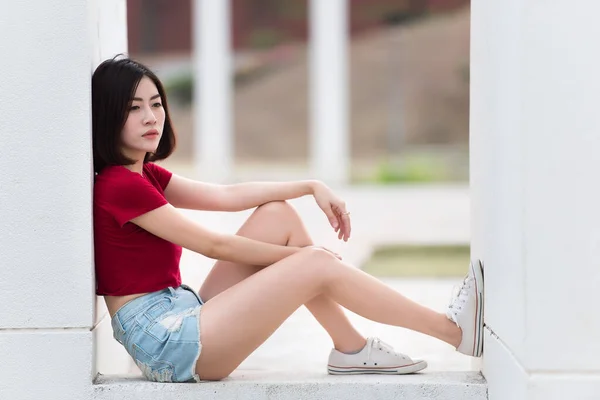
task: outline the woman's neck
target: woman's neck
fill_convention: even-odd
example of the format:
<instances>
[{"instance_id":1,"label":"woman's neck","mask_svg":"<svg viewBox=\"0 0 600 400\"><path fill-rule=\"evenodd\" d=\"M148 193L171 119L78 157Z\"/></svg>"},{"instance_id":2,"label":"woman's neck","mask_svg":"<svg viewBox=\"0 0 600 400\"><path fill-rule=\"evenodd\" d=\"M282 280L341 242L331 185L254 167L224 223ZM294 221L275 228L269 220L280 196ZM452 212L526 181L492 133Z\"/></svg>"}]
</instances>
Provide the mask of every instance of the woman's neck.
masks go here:
<instances>
[{"instance_id":1,"label":"woman's neck","mask_svg":"<svg viewBox=\"0 0 600 400\"><path fill-rule=\"evenodd\" d=\"M128 165L124 165L124 167L135 173L142 174L143 168L143 160L139 160L132 164Z\"/></svg>"},{"instance_id":2,"label":"woman's neck","mask_svg":"<svg viewBox=\"0 0 600 400\"><path fill-rule=\"evenodd\" d=\"M146 156L146 153L142 151L135 151L126 148L122 148L121 151L124 156L131 160L135 160L135 163L128 165L123 165L128 169L133 172L137 173L142 174L143 168L144 160Z\"/></svg>"}]
</instances>

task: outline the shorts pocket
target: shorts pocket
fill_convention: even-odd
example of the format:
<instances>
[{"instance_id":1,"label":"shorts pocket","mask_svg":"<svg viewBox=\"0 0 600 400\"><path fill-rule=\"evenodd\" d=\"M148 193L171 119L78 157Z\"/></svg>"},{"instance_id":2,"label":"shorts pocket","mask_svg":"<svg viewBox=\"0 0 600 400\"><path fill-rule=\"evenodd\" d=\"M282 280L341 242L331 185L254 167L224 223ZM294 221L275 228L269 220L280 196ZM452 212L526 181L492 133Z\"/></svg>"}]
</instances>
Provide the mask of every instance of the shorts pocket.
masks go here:
<instances>
[{"instance_id":1,"label":"shorts pocket","mask_svg":"<svg viewBox=\"0 0 600 400\"><path fill-rule=\"evenodd\" d=\"M170 362L157 360L144 351L143 349L136 344L133 344L133 349L132 356L136 364L146 378L151 381L156 382L162 382L164 383L176 381L174 375L174 367Z\"/></svg>"},{"instance_id":2,"label":"shorts pocket","mask_svg":"<svg viewBox=\"0 0 600 400\"><path fill-rule=\"evenodd\" d=\"M143 314L151 321L155 320L165 313L169 311L174 308L173 298L166 296L161 298L154 303L149 306Z\"/></svg>"},{"instance_id":3,"label":"shorts pocket","mask_svg":"<svg viewBox=\"0 0 600 400\"><path fill-rule=\"evenodd\" d=\"M164 343L168 337L168 332L159 326L157 328L157 321L162 320L164 315L168 314L174 307L173 299L165 296L151 305L136 318L137 322L145 334L149 335L155 339L160 343Z\"/></svg>"}]
</instances>

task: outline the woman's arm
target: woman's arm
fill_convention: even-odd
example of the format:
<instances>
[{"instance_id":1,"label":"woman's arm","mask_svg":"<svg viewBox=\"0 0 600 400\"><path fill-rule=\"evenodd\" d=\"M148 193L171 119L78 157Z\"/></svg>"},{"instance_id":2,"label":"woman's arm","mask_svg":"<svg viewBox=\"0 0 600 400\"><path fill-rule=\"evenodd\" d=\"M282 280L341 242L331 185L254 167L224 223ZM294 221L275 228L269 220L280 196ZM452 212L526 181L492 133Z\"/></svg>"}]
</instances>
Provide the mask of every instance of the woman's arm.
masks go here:
<instances>
[{"instance_id":1,"label":"woman's arm","mask_svg":"<svg viewBox=\"0 0 600 400\"><path fill-rule=\"evenodd\" d=\"M242 183L231 185L225 187L226 197L230 206L237 210L243 210L255 207L273 201L280 201L293 199L307 195L313 195L317 181L293 181L291 182L254 182Z\"/></svg>"},{"instance_id":2,"label":"woman's arm","mask_svg":"<svg viewBox=\"0 0 600 400\"><path fill-rule=\"evenodd\" d=\"M333 191L320 181L312 180L288 182L254 182L229 185L219 185L204 183L173 175L165 190L165 197L169 203L178 208L214 211L240 211L255 207L273 201L294 199L312 193L318 205L326 215L331 225L338 234L338 238L348 241L351 231L349 214L346 209L346 204L332 192Z\"/></svg>"},{"instance_id":3,"label":"woman's arm","mask_svg":"<svg viewBox=\"0 0 600 400\"><path fill-rule=\"evenodd\" d=\"M213 259L228 261L253 265L268 266L299 251L299 247L280 246L262 242L235 235L217 233L206 229L185 217L170 204L167 204L133 219L130 221L145 230L161 238Z\"/></svg>"},{"instance_id":4,"label":"woman's arm","mask_svg":"<svg viewBox=\"0 0 600 400\"><path fill-rule=\"evenodd\" d=\"M253 182L228 185L217 185L200 182L178 176L174 174L165 190L165 198L175 207L189 209L215 211L240 211L256 207L269 202L273 201L294 199L306 195L313 194L318 181L272 182Z\"/></svg>"}]
</instances>

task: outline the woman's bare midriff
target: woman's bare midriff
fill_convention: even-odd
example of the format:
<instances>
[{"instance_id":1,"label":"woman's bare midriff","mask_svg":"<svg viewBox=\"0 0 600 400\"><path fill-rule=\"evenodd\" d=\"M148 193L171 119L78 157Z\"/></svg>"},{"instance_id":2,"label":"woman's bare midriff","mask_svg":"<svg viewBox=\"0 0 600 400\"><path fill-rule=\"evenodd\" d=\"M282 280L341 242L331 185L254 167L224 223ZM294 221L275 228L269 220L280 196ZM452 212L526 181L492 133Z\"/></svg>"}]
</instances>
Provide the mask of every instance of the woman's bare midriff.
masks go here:
<instances>
[{"instance_id":1,"label":"woman's bare midriff","mask_svg":"<svg viewBox=\"0 0 600 400\"><path fill-rule=\"evenodd\" d=\"M111 319L121 307L130 301L147 294L148 293L138 293L140 294L135 294L123 296L104 296L105 300Z\"/></svg>"}]
</instances>

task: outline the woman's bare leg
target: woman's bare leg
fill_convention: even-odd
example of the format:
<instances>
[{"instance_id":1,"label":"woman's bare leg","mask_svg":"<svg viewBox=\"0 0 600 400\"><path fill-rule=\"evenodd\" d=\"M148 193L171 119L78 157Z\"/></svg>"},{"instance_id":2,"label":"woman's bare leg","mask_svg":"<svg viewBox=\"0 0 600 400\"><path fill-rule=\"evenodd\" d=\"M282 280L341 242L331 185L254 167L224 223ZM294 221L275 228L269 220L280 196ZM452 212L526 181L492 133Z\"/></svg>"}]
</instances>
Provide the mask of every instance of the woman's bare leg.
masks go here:
<instances>
[{"instance_id":1,"label":"woman's bare leg","mask_svg":"<svg viewBox=\"0 0 600 400\"><path fill-rule=\"evenodd\" d=\"M216 296L204 305L201 314L201 339L203 347L195 370L202 379L213 380L225 378L261 344L300 306L320 295L325 295L348 309L373 321L403 327L435 337L457 347L461 341L461 330L443 314L435 312L408 299L371 276L338 260L328 252L313 248L307 248L247 278Z\"/></svg>"},{"instance_id":2,"label":"woman's bare leg","mask_svg":"<svg viewBox=\"0 0 600 400\"><path fill-rule=\"evenodd\" d=\"M248 219L238 231L238 235L265 242L282 245L305 247L313 244L312 240L301 219L293 207L286 202L271 202L259 207ZM305 305L330 336L336 349L342 352L351 352L359 350L364 347L366 340L352 325L339 305L329 298L322 294L308 301ZM204 301L208 301L223 291L263 269L263 267L217 261L198 292Z\"/></svg>"}]
</instances>

